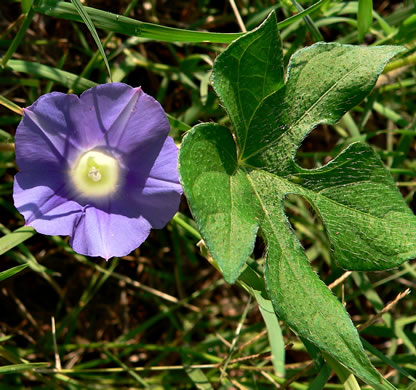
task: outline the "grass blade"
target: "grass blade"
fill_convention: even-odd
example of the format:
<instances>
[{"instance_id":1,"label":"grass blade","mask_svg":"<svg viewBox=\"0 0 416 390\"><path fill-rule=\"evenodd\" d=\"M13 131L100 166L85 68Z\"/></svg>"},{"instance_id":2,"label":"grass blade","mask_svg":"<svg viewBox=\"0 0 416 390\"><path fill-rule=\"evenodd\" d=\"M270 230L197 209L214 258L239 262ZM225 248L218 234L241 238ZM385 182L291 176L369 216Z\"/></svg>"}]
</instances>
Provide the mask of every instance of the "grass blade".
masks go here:
<instances>
[{"instance_id":1,"label":"grass blade","mask_svg":"<svg viewBox=\"0 0 416 390\"><path fill-rule=\"evenodd\" d=\"M379 351L367 341L363 338L361 338L364 348L376 356L382 361L399 372L413 382L416 383L416 379L411 375L403 368L402 367Z\"/></svg>"},{"instance_id":2,"label":"grass blade","mask_svg":"<svg viewBox=\"0 0 416 390\"><path fill-rule=\"evenodd\" d=\"M16 266L9 269L0 273L0 281L1 281L5 280L18 273L25 269L28 265L29 264L22 264L17 266Z\"/></svg>"},{"instance_id":3,"label":"grass blade","mask_svg":"<svg viewBox=\"0 0 416 390\"><path fill-rule=\"evenodd\" d=\"M89 30L93 38L96 43L104 61L111 81L112 78L110 67L103 47L94 25L89 15L84 8L80 0L70 0L76 9Z\"/></svg>"},{"instance_id":4,"label":"grass blade","mask_svg":"<svg viewBox=\"0 0 416 390\"><path fill-rule=\"evenodd\" d=\"M324 364L323 366L314 380L313 380L308 388L308 390L319 390L323 389L328 380L330 376L332 371L331 367L327 364Z\"/></svg>"},{"instance_id":5,"label":"grass blade","mask_svg":"<svg viewBox=\"0 0 416 390\"><path fill-rule=\"evenodd\" d=\"M51 363L27 363L23 364L18 364L8 365L0 367L0 374L6 374L30 370L36 368L48 367Z\"/></svg>"},{"instance_id":6,"label":"grass blade","mask_svg":"<svg viewBox=\"0 0 416 390\"><path fill-rule=\"evenodd\" d=\"M182 360L184 364L184 368L186 373L192 382L198 390L214 390L211 384L202 370L198 368L191 368L193 362L192 357L182 354Z\"/></svg>"},{"instance_id":7,"label":"grass blade","mask_svg":"<svg viewBox=\"0 0 416 390\"><path fill-rule=\"evenodd\" d=\"M0 238L0 255L1 255L13 248L34 235L36 233L34 229L30 227L24 226Z\"/></svg>"},{"instance_id":8,"label":"grass blade","mask_svg":"<svg viewBox=\"0 0 416 390\"><path fill-rule=\"evenodd\" d=\"M9 60L7 66L10 70L29 74L34 77L45 78L54 81L59 84L80 92L98 85L92 81L86 79L78 76L72 73L55 68L49 66L28 61L18 60Z\"/></svg>"},{"instance_id":9,"label":"grass blade","mask_svg":"<svg viewBox=\"0 0 416 390\"><path fill-rule=\"evenodd\" d=\"M272 353L272 362L276 372L278 375L284 377L285 375L285 369L284 365L285 361L285 356L284 341L282 332L279 323L278 318L274 311L270 311L271 307L268 309L263 306L259 305L259 309L261 313L265 323L267 330L269 342ZM259 303L259 296L257 295L257 299Z\"/></svg>"},{"instance_id":10,"label":"grass blade","mask_svg":"<svg viewBox=\"0 0 416 390\"><path fill-rule=\"evenodd\" d=\"M371 25L373 16L372 15L373 8L373 4L372 0L359 0L358 7L358 13L357 17L358 25L358 41L361 42L368 31Z\"/></svg>"},{"instance_id":11,"label":"grass blade","mask_svg":"<svg viewBox=\"0 0 416 390\"><path fill-rule=\"evenodd\" d=\"M310 32L315 42L324 41L324 39L318 28L315 24L314 22L309 15L305 15L307 16L304 16L304 20L308 29ZM304 9L296 0L292 0L293 5L295 6L297 10L301 12L305 10Z\"/></svg>"},{"instance_id":12,"label":"grass blade","mask_svg":"<svg viewBox=\"0 0 416 390\"><path fill-rule=\"evenodd\" d=\"M244 288L256 299L267 329L269 342L272 353L272 360L276 373L284 378L285 373L285 369L284 365L285 361L285 357L284 342L282 333L277 316L276 315L272 303L268 297L264 281L252 268L248 265L238 279L238 283Z\"/></svg>"},{"instance_id":13,"label":"grass blade","mask_svg":"<svg viewBox=\"0 0 416 390\"><path fill-rule=\"evenodd\" d=\"M228 43L242 35L241 33L229 34L184 30L143 22L130 18L89 7L83 7L90 17L95 26L102 29L131 36L137 36L145 38L169 42L205 42ZM36 11L50 16L77 21L82 21L82 19L73 5L62 1L50 0L43 0L36 9Z\"/></svg>"},{"instance_id":14,"label":"grass blade","mask_svg":"<svg viewBox=\"0 0 416 390\"><path fill-rule=\"evenodd\" d=\"M90 17L95 26L104 30L123 34L133 36L168 42L195 42L230 43L244 33L217 33L187 30L162 26L150 23L142 22L134 19L89 7L83 7ZM35 9L37 12L58 18L68 19L80 22L82 19L79 15L73 4L55 0L42 0L40 4ZM286 27L315 11L325 4L328 0L320 0L315 4L303 11L277 24L279 29Z\"/></svg>"},{"instance_id":15,"label":"grass blade","mask_svg":"<svg viewBox=\"0 0 416 390\"><path fill-rule=\"evenodd\" d=\"M26 33L26 31L32 21L35 13L34 9L38 4L40 0L34 0L33 5L25 16L23 23L9 47L7 51L3 57L1 62L1 66L4 67L6 66L8 61L16 51Z\"/></svg>"},{"instance_id":16,"label":"grass blade","mask_svg":"<svg viewBox=\"0 0 416 390\"><path fill-rule=\"evenodd\" d=\"M185 132L190 130L191 126L167 113L167 116L171 127L175 128L181 131Z\"/></svg>"},{"instance_id":17,"label":"grass blade","mask_svg":"<svg viewBox=\"0 0 416 390\"><path fill-rule=\"evenodd\" d=\"M0 96L0 105L2 105L5 107L18 114L21 115L23 114L23 109L13 102L1 95Z\"/></svg>"}]
</instances>

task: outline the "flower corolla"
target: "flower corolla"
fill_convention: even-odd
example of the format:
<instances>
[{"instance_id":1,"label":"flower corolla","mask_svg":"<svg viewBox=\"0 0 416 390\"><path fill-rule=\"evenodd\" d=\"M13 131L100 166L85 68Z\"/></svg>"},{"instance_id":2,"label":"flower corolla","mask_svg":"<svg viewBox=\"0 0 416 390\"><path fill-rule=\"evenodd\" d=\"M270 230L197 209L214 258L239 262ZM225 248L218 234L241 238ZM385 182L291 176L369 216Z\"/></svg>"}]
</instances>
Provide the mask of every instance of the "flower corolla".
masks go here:
<instances>
[{"instance_id":1,"label":"flower corolla","mask_svg":"<svg viewBox=\"0 0 416 390\"><path fill-rule=\"evenodd\" d=\"M90 256L100 256L106 259L127 254L139 246L149 235L151 228L159 229L165 226L178 210L182 188L178 180L177 163L178 150L172 138L168 136L169 122L160 104L140 88L134 88L122 83L108 83L89 89L80 96L55 92L43 95L24 111L23 117L17 129L15 139L17 164L20 170L15 177L13 197L16 207L24 217L25 223L44 235L70 235L70 244L76 252Z\"/></svg>"}]
</instances>

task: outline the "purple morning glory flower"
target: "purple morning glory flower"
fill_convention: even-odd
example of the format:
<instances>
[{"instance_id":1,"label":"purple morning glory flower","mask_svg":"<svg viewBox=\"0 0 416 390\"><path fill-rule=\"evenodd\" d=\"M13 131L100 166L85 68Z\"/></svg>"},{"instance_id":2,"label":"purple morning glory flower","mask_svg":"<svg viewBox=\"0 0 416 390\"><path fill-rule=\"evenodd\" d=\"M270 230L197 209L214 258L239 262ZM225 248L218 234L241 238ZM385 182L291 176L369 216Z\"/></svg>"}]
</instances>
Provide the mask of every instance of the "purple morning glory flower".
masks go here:
<instances>
[{"instance_id":1,"label":"purple morning glory flower","mask_svg":"<svg viewBox=\"0 0 416 390\"><path fill-rule=\"evenodd\" d=\"M121 82L96 86L84 92L80 97L56 92L43 95L33 104L24 110L23 118L16 131L16 159L20 172L15 176L14 191L15 206L24 217L27 224L40 233L51 235L69 235L71 245L76 252L91 256L100 256L106 259L127 254L139 246L148 236L151 228L162 228L174 215L178 209L182 188L178 181L177 162L177 148L172 138L168 137L169 123L165 113L158 102L138 88L133 88Z\"/></svg>"}]
</instances>

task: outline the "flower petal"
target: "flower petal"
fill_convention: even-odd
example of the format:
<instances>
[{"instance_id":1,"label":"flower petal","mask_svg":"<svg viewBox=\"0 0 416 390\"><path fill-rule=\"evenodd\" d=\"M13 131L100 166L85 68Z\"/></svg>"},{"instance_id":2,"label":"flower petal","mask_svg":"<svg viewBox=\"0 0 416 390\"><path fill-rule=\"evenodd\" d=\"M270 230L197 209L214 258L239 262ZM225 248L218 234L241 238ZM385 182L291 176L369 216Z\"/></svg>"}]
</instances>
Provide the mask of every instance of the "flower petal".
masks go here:
<instances>
[{"instance_id":1,"label":"flower petal","mask_svg":"<svg viewBox=\"0 0 416 390\"><path fill-rule=\"evenodd\" d=\"M174 216L178 209L183 189L179 182L177 167L177 161L178 149L172 138L168 137L165 141L150 169L148 173L138 168L134 169L130 160L131 169L139 179L141 177L146 177L142 192L137 192L131 191L138 205L137 207L142 210L142 214L151 224L153 228L163 228L170 219ZM142 163L142 168L146 165Z\"/></svg>"},{"instance_id":2,"label":"flower petal","mask_svg":"<svg viewBox=\"0 0 416 390\"><path fill-rule=\"evenodd\" d=\"M128 254L142 244L148 236L150 232L151 226L144 218L140 216L132 218L119 214L109 212L93 207L86 207L82 217L74 230L70 243L74 250L79 253L90 256L100 256L106 259L123 256Z\"/></svg>"},{"instance_id":3,"label":"flower petal","mask_svg":"<svg viewBox=\"0 0 416 390\"><path fill-rule=\"evenodd\" d=\"M29 107L25 109L22 120L17 128L15 140L16 144L16 160L18 165L21 170L34 170L53 168L66 166L70 161L77 157L82 149L83 139L82 133L80 130L80 124L82 124L82 112L79 100L76 95L67 95L62 93L54 92L41 97Z\"/></svg>"},{"instance_id":4,"label":"flower petal","mask_svg":"<svg viewBox=\"0 0 416 390\"><path fill-rule=\"evenodd\" d=\"M170 127L166 114L160 104L153 98L145 93L140 89L134 89L136 95L132 95L131 100L123 107L119 104L120 113L109 129L106 138L109 147L125 155L130 153L134 150L141 146L144 147L154 144L159 145L161 140L163 142L168 135Z\"/></svg>"},{"instance_id":5,"label":"flower petal","mask_svg":"<svg viewBox=\"0 0 416 390\"><path fill-rule=\"evenodd\" d=\"M182 194L182 187L179 183L178 171L177 166L178 152L178 148L175 143L171 137L167 137L149 173L149 177L167 183L171 183L176 185L175 188L180 188Z\"/></svg>"},{"instance_id":6,"label":"flower petal","mask_svg":"<svg viewBox=\"0 0 416 390\"><path fill-rule=\"evenodd\" d=\"M71 235L75 224L81 215L83 207L78 203L72 200L69 200L65 193L65 188L50 175L46 175L42 183L38 183L37 177L31 173L23 172L19 172L15 177L13 194L15 206L24 217L26 224L31 226L39 233L53 235Z\"/></svg>"},{"instance_id":7,"label":"flower petal","mask_svg":"<svg viewBox=\"0 0 416 390\"><path fill-rule=\"evenodd\" d=\"M85 147L88 149L98 146L109 146L106 133L114 124L119 122L134 108L137 101L142 93L140 88L135 88L123 83L111 83L99 85L82 93L80 99L83 109L83 115L85 119L84 125L87 141ZM116 126L117 131L121 130Z\"/></svg>"},{"instance_id":8,"label":"flower petal","mask_svg":"<svg viewBox=\"0 0 416 390\"><path fill-rule=\"evenodd\" d=\"M154 229L161 229L172 219L178 210L182 191L179 184L167 182L161 182L155 179L149 178L143 191L137 198L137 203L141 211L143 216L151 225Z\"/></svg>"}]
</instances>

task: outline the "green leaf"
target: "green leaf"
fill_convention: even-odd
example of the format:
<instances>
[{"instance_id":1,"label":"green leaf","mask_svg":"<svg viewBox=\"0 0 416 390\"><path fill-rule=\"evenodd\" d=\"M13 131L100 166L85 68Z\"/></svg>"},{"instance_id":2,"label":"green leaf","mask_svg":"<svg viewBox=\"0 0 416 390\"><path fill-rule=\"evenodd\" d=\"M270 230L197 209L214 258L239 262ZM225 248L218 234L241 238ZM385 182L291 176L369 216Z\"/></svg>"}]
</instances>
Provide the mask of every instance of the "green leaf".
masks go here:
<instances>
[{"instance_id":1,"label":"green leaf","mask_svg":"<svg viewBox=\"0 0 416 390\"><path fill-rule=\"evenodd\" d=\"M20 115L23 115L23 109L20 107L15 103L5 97L1 95L0 96L0 105L2 105L12 111Z\"/></svg>"},{"instance_id":2,"label":"green leaf","mask_svg":"<svg viewBox=\"0 0 416 390\"><path fill-rule=\"evenodd\" d=\"M292 158L305 136L320 123L334 124L350 109L364 99L373 87L386 62L404 49L396 46L363 47L333 43L318 43L294 54L289 62L288 79L286 86L264 99L254 115L247 132L246 148L240 159L246 160L247 164L263 168L287 177L288 173L300 171L298 167Z\"/></svg>"},{"instance_id":3,"label":"green leaf","mask_svg":"<svg viewBox=\"0 0 416 390\"><path fill-rule=\"evenodd\" d=\"M283 200L289 193L304 197L321 217L328 234L336 260L343 268L358 270L390 269L416 255L416 219L403 200L390 175L369 145L357 143L351 145L326 166L312 170L303 169L294 160L297 149L310 131L320 123L334 124L348 111L369 94L386 63L404 48L390 46L368 47L320 43L299 51L290 60L286 85L283 76L283 61L276 19L273 13L260 27L235 41L216 60L213 71L213 85L233 123L233 131L213 123L196 125L185 137L179 155L180 175L191 210L207 245L227 281L234 282L242 271L245 260L252 252L257 231L263 236L267 246L265 273L266 286L276 312L299 336L311 342L375 389L390 389L395 388L382 377L372 365L364 351L356 329L342 305L314 272L284 213Z\"/></svg>"},{"instance_id":4,"label":"green leaf","mask_svg":"<svg viewBox=\"0 0 416 390\"><path fill-rule=\"evenodd\" d=\"M327 364L325 364L320 370L318 374L308 387L308 390L322 390L327 382L330 376L332 371L331 367Z\"/></svg>"},{"instance_id":5,"label":"green leaf","mask_svg":"<svg viewBox=\"0 0 416 390\"><path fill-rule=\"evenodd\" d=\"M229 43L244 34L242 33L218 33L186 30L158 25L139 21L134 19L89 7L84 7L85 11L90 15L91 19L96 27L105 30L138 37L169 42L198 42ZM60 18L78 21L82 21L82 19L73 5L64 1L54 0L42 0L40 4L35 9L36 11L56 18ZM308 15L322 7L328 0L320 0L305 10L282 21L278 24L279 28L284 28Z\"/></svg>"},{"instance_id":6,"label":"green leaf","mask_svg":"<svg viewBox=\"0 0 416 390\"><path fill-rule=\"evenodd\" d=\"M24 226L24 227L19 228L12 232L7 234L0 238L0 255L4 254L4 253L25 241L27 239L33 236L37 232L33 228Z\"/></svg>"},{"instance_id":7,"label":"green leaf","mask_svg":"<svg viewBox=\"0 0 416 390\"><path fill-rule=\"evenodd\" d=\"M194 127L182 143L183 152L180 161L180 172L185 176L181 179L186 183L190 182L192 187L187 196L202 235L206 241L226 280L232 283L236 280L245 264L247 258L253 250L254 242L258 228L256 217L258 213L247 198L253 196L250 184L244 172L237 171L236 150L232 136L228 129L215 124L202 124ZM195 160L204 162L204 164L194 164ZM190 141L191 147L187 146ZM211 168L207 171L207 166Z\"/></svg>"},{"instance_id":8,"label":"green leaf","mask_svg":"<svg viewBox=\"0 0 416 390\"><path fill-rule=\"evenodd\" d=\"M89 7L83 7L88 14L96 27L105 30L132 36L169 42L206 42L229 43L243 34L240 33L215 33L199 31L192 31L158 25L144 22L116 14ZM60 18L78 21L83 21L73 4L57 0L42 0L40 4L35 9L36 11L56 18Z\"/></svg>"},{"instance_id":9,"label":"green leaf","mask_svg":"<svg viewBox=\"0 0 416 390\"><path fill-rule=\"evenodd\" d=\"M194 357L182 353L182 362L186 373L194 385L196 389L201 390L213 390L212 386L204 372L199 368L193 368L191 364L194 364Z\"/></svg>"},{"instance_id":10,"label":"green leaf","mask_svg":"<svg viewBox=\"0 0 416 390\"><path fill-rule=\"evenodd\" d=\"M22 24L12 42L9 46L7 51L2 58L1 63L1 67L5 67L8 61L16 51L25 35L28 28L31 23L35 13L34 9L38 4L40 0L35 0L29 3L31 4L26 4L22 3L22 7L24 7L25 18ZM33 7L32 5L33 2Z\"/></svg>"},{"instance_id":11,"label":"green leaf","mask_svg":"<svg viewBox=\"0 0 416 390\"><path fill-rule=\"evenodd\" d=\"M235 41L227 50L218 56L215 62L212 79L215 91L223 102L228 113L235 127L235 132L240 153L243 153L248 134L253 120L253 116L266 98L280 89L284 86L283 71L283 64L281 58L281 44L274 15L257 29Z\"/></svg>"},{"instance_id":12,"label":"green leaf","mask_svg":"<svg viewBox=\"0 0 416 390\"><path fill-rule=\"evenodd\" d=\"M267 294L264 281L257 272L248 265L241 274L238 280L241 286L247 290L256 300L267 329L269 342L272 353L272 360L276 373L282 377L285 377L284 357L285 359L285 345L281 329L271 301Z\"/></svg>"},{"instance_id":13,"label":"green leaf","mask_svg":"<svg viewBox=\"0 0 416 390\"><path fill-rule=\"evenodd\" d=\"M350 372L340 365L330 357L326 355L326 359L328 364L334 371L340 380L343 385L345 390L361 390L361 389L355 377Z\"/></svg>"},{"instance_id":14,"label":"green leaf","mask_svg":"<svg viewBox=\"0 0 416 390\"><path fill-rule=\"evenodd\" d=\"M34 62L10 59L7 63L6 69L10 69L17 72L27 73L33 76L44 78L54 81L59 84L80 92L84 91L86 89L91 88L97 85L95 82L86 79L69 72Z\"/></svg>"},{"instance_id":15,"label":"green leaf","mask_svg":"<svg viewBox=\"0 0 416 390\"><path fill-rule=\"evenodd\" d=\"M23 264L16 266L9 269L0 273L0 281L2 281L9 278L14 275L20 272L25 269L28 265L29 264Z\"/></svg>"},{"instance_id":16,"label":"green leaf","mask_svg":"<svg viewBox=\"0 0 416 390\"><path fill-rule=\"evenodd\" d=\"M12 373L19 372L36 369L37 368L42 368L50 366L50 363L46 362L45 363L41 362L37 363L31 363L17 364L1 366L0 369L0 374L8 374Z\"/></svg>"},{"instance_id":17,"label":"green leaf","mask_svg":"<svg viewBox=\"0 0 416 390\"><path fill-rule=\"evenodd\" d=\"M358 41L361 42L368 31L371 25L373 16L372 17L373 7L373 0L359 0L358 5L358 12L357 16L358 28Z\"/></svg>"},{"instance_id":18,"label":"green leaf","mask_svg":"<svg viewBox=\"0 0 416 390\"><path fill-rule=\"evenodd\" d=\"M409 42L414 39L414 37L416 34L416 14L413 14L404 20L400 25L397 33L395 38L400 42L403 43Z\"/></svg>"},{"instance_id":19,"label":"green leaf","mask_svg":"<svg viewBox=\"0 0 416 390\"><path fill-rule=\"evenodd\" d=\"M21 0L21 5L23 14L24 13L28 13L30 9L32 6L33 0Z\"/></svg>"},{"instance_id":20,"label":"green leaf","mask_svg":"<svg viewBox=\"0 0 416 390\"><path fill-rule=\"evenodd\" d=\"M278 318L274 310L273 305L267 293L264 280L260 274L249 263L244 269L238 279L237 283L246 290L252 297L256 299L257 303L267 329L269 342L272 353L272 362L277 375L284 377L285 373L284 361L285 355L285 345ZM218 265L209 253L205 245L200 246L202 255L218 270Z\"/></svg>"},{"instance_id":21,"label":"green leaf","mask_svg":"<svg viewBox=\"0 0 416 390\"><path fill-rule=\"evenodd\" d=\"M96 44L105 63L110 79L110 81L112 77L111 75L111 71L105 52L100 39L98 35L94 25L89 15L84 8L80 0L71 0L72 3L81 17L84 22L89 30Z\"/></svg>"},{"instance_id":22,"label":"green leaf","mask_svg":"<svg viewBox=\"0 0 416 390\"><path fill-rule=\"evenodd\" d=\"M314 41L324 41L324 39L318 28L312 19L312 18L308 15L304 17L304 21L313 38ZM292 4L296 7L297 10L301 12L304 11L303 7L295 0L291 0Z\"/></svg>"}]
</instances>

